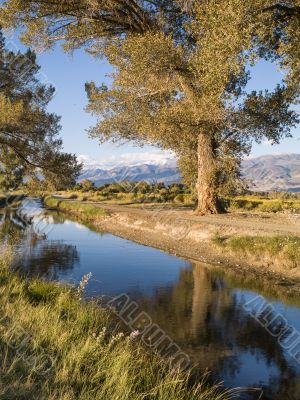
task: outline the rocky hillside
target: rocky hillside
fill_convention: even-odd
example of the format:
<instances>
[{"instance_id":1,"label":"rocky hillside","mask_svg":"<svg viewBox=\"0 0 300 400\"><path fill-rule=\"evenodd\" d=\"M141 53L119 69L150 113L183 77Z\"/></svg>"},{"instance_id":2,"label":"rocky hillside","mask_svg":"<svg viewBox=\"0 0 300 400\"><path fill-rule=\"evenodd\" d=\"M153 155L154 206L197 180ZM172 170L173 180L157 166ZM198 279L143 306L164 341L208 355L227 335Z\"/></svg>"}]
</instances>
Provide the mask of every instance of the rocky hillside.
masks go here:
<instances>
[{"instance_id":1,"label":"rocky hillside","mask_svg":"<svg viewBox=\"0 0 300 400\"><path fill-rule=\"evenodd\" d=\"M282 154L280 155L267 155L256 158L248 159L243 162L243 167L242 172L249 185L250 189L258 191L269 191L273 190L292 191L300 191L300 154Z\"/></svg>"}]
</instances>

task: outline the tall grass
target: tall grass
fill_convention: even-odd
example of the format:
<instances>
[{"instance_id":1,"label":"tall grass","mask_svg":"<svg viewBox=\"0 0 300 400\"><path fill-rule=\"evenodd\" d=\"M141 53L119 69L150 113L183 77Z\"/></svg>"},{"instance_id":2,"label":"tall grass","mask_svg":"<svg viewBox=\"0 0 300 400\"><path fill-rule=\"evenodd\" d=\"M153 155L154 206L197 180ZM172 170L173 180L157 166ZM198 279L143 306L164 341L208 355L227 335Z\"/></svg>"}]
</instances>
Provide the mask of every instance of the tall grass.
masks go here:
<instances>
[{"instance_id":1,"label":"tall grass","mask_svg":"<svg viewBox=\"0 0 300 400\"><path fill-rule=\"evenodd\" d=\"M165 362L155 355L147 353L138 342L132 342L127 334L121 336L109 311L101 308L92 303L80 302L75 290L39 280L27 281L8 271L13 256L10 248L2 249L0 257L0 307L1 311L0 332L0 399L11 400L35 399L44 400L95 400L144 400L148 399L163 400L219 400L229 398L229 394L221 393L218 387L208 387L204 381L196 385L191 385L187 374L179 371L175 372L170 370Z\"/></svg>"},{"instance_id":2,"label":"tall grass","mask_svg":"<svg viewBox=\"0 0 300 400\"><path fill-rule=\"evenodd\" d=\"M266 255L275 258L289 261L298 266L300 262L300 237L280 235L276 236L247 236L249 235L226 238L217 234L213 240L213 243L220 247L227 249L239 254L246 255L254 255L259 256Z\"/></svg>"}]
</instances>

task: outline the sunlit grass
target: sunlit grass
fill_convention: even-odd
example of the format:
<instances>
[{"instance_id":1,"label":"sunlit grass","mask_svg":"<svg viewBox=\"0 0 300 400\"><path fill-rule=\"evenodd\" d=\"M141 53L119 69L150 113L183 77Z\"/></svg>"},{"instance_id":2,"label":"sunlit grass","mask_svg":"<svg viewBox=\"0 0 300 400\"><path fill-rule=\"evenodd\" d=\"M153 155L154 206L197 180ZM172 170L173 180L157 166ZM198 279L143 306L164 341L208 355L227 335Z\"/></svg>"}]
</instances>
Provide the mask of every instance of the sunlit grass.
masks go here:
<instances>
[{"instance_id":1,"label":"sunlit grass","mask_svg":"<svg viewBox=\"0 0 300 400\"><path fill-rule=\"evenodd\" d=\"M266 255L274 258L287 260L296 264L300 264L300 237L292 236L286 236L282 235L270 237L268 236L239 236L227 238L219 235L216 235L213 239L213 243L220 247L231 250L235 253L250 255Z\"/></svg>"},{"instance_id":2,"label":"sunlit grass","mask_svg":"<svg viewBox=\"0 0 300 400\"><path fill-rule=\"evenodd\" d=\"M50 196L45 198L44 202L46 206L56 208L62 211L68 212L77 215L79 215L88 221L95 221L99 218L101 218L106 215L106 211L102 208L94 205L78 201L66 201L55 198Z\"/></svg>"},{"instance_id":3,"label":"sunlit grass","mask_svg":"<svg viewBox=\"0 0 300 400\"><path fill-rule=\"evenodd\" d=\"M289 213L300 213L300 200L296 199L271 199L261 196L250 195L248 196L241 196L226 200L227 206L229 210L234 211L246 211L268 213L288 212Z\"/></svg>"},{"instance_id":4,"label":"sunlit grass","mask_svg":"<svg viewBox=\"0 0 300 400\"><path fill-rule=\"evenodd\" d=\"M160 206L164 204L170 207L193 207L196 205L195 200L191 194L179 194L172 200L166 200L159 194L125 193L113 193L105 196L101 195L101 192L93 191L81 192L83 191L65 191L59 193L67 199L74 200L110 204L128 205L139 208L139 207ZM300 200L296 198L270 198L265 195L250 194L248 195L231 197L222 200L225 209L230 212L270 213L300 213Z\"/></svg>"},{"instance_id":5,"label":"sunlit grass","mask_svg":"<svg viewBox=\"0 0 300 400\"><path fill-rule=\"evenodd\" d=\"M12 258L12 252L7 247L0 255L0 298L1 306L0 339L1 362L0 367L0 399L27 400L27 399L68 400L78 399L87 400L140 400L144 399L163 400L219 400L229 398L229 394L221 393L218 387L209 387L205 381L192 385L187 374L170 370L166 363L156 355L147 353L138 342L132 342L127 334L121 335L108 310L98 307L95 303L80 302L74 290L52 283L48 283L37 280L28 282L8 271Z\"/></svg>"}]
</instances>

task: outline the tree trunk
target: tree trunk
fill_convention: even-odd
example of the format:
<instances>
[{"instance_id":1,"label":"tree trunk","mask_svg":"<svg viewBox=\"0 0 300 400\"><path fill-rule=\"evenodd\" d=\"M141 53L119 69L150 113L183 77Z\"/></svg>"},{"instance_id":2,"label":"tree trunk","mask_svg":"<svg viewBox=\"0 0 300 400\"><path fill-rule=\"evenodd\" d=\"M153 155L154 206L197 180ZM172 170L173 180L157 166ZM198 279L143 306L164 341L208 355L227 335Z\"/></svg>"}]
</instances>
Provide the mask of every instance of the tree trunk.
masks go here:
<instances>
[{"instance_id":1,"label":"tree trunk","mask_svg":"<svg viewBox=\"0 0 300 400\"><path fill-rule=\"evenodd\" d=\"M222 211L217 197L217 173L216 158L214 148L214 141L213 137L210 133L200 132L198 139L198 179L197 184L198 204L196 212L197 215L214 214L220 213Z\"/></svg>"}]
</instances>

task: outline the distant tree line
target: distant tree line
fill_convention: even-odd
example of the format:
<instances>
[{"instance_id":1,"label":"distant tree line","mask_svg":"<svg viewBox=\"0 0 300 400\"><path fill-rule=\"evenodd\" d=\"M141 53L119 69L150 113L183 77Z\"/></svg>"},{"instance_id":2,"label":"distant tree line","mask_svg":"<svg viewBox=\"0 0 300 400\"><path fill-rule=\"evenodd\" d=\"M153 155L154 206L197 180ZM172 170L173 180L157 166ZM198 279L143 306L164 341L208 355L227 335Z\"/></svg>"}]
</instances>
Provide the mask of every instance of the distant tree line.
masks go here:
<instances>
[{"instance_id":1,"label":"distant tree line","mask_svg":"<svg viewBox=\"0 0 300 400\"><path fill-rule=\"evenodd\" d=\"M109 183L96 187L92 181L88 179L84 179L71 189L76 192L79 191L84 193L91 192L105 198L114 198L119 194L131 194L133 199L138 201L161 202L176 201L180 203L185 201L184 195L189 195L189 198L192 198L191 190L185 185L181 183L175 183L168 185L162 182L153 183L149 183L145 181L133 182L135 181L126 181Z\"/></svg>"},{"instance_id":2,"label":"distant tree line","mask_svg":"<svg viewBox=\"0 0 300 400\"><path fill-rule=\"evenodd\" d=\"M126 180L118 182L107 183L99 186L96 186L94 182L89 179L84 179L70 189L70 192L80 192L85 193L90 192L98 194L102 196L111 196L115 194L129 193L136 194L145 194L149 195L154 194L161 194L166 200L173 200L178 195L189 195L196 200L196 196L191 187L183 183L178 183L166 184L163 182L150 183L146 181L130 181ZM260 192L249 190L245 184L239 187L239 189L223 195L223 198L229 197L246 196L252 196L253 198L287 200L295 200L300 199L300 191L296 192L286 191L268 191Z\"/></svg>"}]
</instances>

